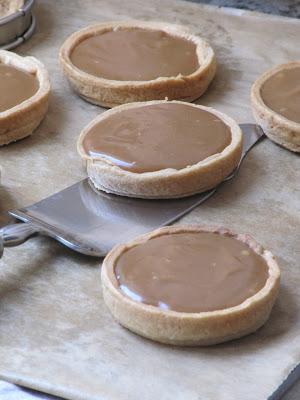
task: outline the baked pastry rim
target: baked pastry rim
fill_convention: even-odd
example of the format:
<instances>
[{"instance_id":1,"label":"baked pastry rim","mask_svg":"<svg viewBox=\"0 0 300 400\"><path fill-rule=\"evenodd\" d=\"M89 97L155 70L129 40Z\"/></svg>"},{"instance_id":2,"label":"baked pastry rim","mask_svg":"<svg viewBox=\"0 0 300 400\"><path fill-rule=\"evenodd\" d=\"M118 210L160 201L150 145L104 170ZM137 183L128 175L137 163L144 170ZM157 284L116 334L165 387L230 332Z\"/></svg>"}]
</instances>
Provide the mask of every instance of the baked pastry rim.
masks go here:
<instances>
[{"instance_id":1,"label":"baked pastry rim","mask_svg":"<svg viewBox=\"0 0 300 400\"><path fill-rule=\"evenodd\" d=\"M80 42L96 33L106 32L115 29L128 29L143 28L151 30L163 30L170 34L170 35L182 37L194 42L197 46L196 52L199 63L199 68L191 74L183 77L187 79L191 78L203 71L214 58L214 51L205 40L188 32L183 26L179 25L157 22L140 21L136 20L132 20L128 21L112 21L90 25L74 33L66 39L60 50L60 60L65 66L74 70L79 75L86 80L93 81L95 80L101 84L110 86L121 87L130 85L141 86L150 85L158 81L163 82L168 82L182 78L182 76L178 77L159 77L155 79L142 81L128 80L118 80L108 79L92 75L80 69L73 64L71 60L71 52ZM205 61L200 64L200 46L207 46L208 51L209 53Z\"/></svg>"},{"instance_id":2,"label":"baked pastry rim","mask_svg":"<svg viewBox=\"0 0 300 400\"><path fill-rule=\"evenodd\" d=\"M265 322L269 315L270 302L272 307L278 292L280 277L280 271L277 263L272 253L261 246L248 234L236 234L225 228L194 225L177 225L161 228L141 236L128 243L115 246L104 259L101 272L102 288L104 300L114 317L123 325L134 332L153 340L169 344L192 345L208 345L222 342L243 336L256 330ZM129 249L156 237L167 234L182 233L185 232L211 232L232 237L246 244L267 262L269 275L263 288L240 304L227 309L194 313L181 312L172 310L165 310L155 306L137 302L126 296L120 289L114 272L116 263L121 255ZM180 330L170 339L163 336L159 329L155 333L139 332L134 325L135 312L151 323L156 330L156 322L161 323L166 327L169 323L172 328L178 324L185 327L193 333L200 323L200 330L208 324L213 324L215 337L197 338L186 337L186 333L181 337L182 331ZM243 322L243 314L250 311L255 329L246 329L247 322ZM218 337L218 321L221 331L225 322L227 331L225 336ZM131 322L124 324L120 319L120 312L127 313L125 320ZM264 307L263 312L267 315L262 324L260 319L261 314L260 307ZM230 325L234 332L228 333L228 318L230 318ZM258 319L257 324L254 318Z\"/></svg>"},{"instance_id":3,"label":"baked pastry rim","mask_svg":"<svg viewBox=\"0 0 300 400\"><path fill-rule=\"evenodd\" d=\"M0 62L5 64L22 70L26 72L33 73L36 77L39 84L39 88L35 94L22 102L11 108L7 110L0 112L0 121L7 117L11 117L14 113L25 112L34 103L38 103L44 96L49 94L50 90L50 84L49 80L48 73L43 64L38 60L34 57L28 56L23 57L15 53L4 50L0 50Z\"/></svg>"},{"instance_id":4,"label":"baked pastry rim","mask_svg":"<svg viewBox=\"0 0 300 400\"><path fill-rule=\"evenodd\" d=\"M251 90L251 100L252 108L256 121L261 124L265 132L271 139L293 151L300 151L300 123L290 120L266 105L261 95L261 87L271 76L283 70L292 69L296 67L300 67L300 61L293 61L287 63L278 65L268 70L258 77L253 84ZM285 131L282 137L278 129ZM297 136L299 137L297 142Z\"/></svg>"},{"instance_id":5,"label":"baked pastry rim","mask_svg":"<svg viewBox=\"0 0 300 400\"><path fill-rule=\"evenodd\" d=\"M77 148L79 155L87 162L88 170L88 174L96 188L112 193L130 196L143 197L138 194L138 190L134 193L126 192L126 186L131 185L143 185L147 184L153 188L155 181L158 185L159 180L168 180L170 182L175 179L185 179L189 177L200 173L205 172L207 178L214 179L214 176L209 176L211 169L220 162L225 163L228 159L233 166L229 165L228 174L232 171L241 157L243 135L239 126L233 119L219 111L209 107L174 100L170 102L163 100L154 100L154 101L130 103L122 105L104 112L89 123L82 131L78 139ZM166 103L181 104L185 106L197 108L211 113L217 116L230 128L232 139L230 144L223 149L221 153L216 153L202 160L197 163L178 170L173 168L163 169L157 171L138 173L125 170L112 163L111 161L105 159L90 157L85 151L82 145L83 139L90 129L100 121L124 110L156 104L168 104ZM108 177L122 182L123 193L116 191L101 185L100 179L104 179L104 171ZM93 171L98 177L97 182L95 177L91 177L89 171ZM190 193L184 194L184 196L200 192L196 188ZM177 195L173 193L169 193L168 197L181 197L181 195ZM155 195L151 196L145 196L145 198L164 198ZM215 180L207 189L215 186ZM234 161L230 160L233 155ZM206 171L209 167L210 171ZM223 176L222 180L227 176Z\"/></svg>"},{"instance_id":6,"label":"baked pastry rim","mask_svg":"<svg viewBox=\"0 0 300 400\"><path fill-rule=\"evenodd\" d=\"M256 104L263 108L267 109L269 114L275 114L277 118L282 120L281 122L282 124L291 125L295 128L300 129L300 123L290 120L279 113L275 111L265 104L260 92L262 85L271 77L280 71L288 69L292 69L296 67L300 67L300 62L295 61L279 65L268 70L259 77L254 83L252 87L252 96L253 100L256 100Z\"/></svg>"}]
</instances>

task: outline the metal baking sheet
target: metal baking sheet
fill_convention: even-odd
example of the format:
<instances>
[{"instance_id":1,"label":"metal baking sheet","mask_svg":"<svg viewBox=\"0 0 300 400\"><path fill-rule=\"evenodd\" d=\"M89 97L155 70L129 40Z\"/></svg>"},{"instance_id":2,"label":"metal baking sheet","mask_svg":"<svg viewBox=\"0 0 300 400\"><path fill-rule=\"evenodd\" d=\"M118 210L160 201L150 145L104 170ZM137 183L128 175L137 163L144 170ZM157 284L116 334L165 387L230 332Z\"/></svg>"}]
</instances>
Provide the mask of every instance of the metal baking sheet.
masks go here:
<instances>
[{"instance_id":1,"label":"metal baking sheet","mask_svg":"<svg viewBox=\"0 0 300 400\"><path fill-rule=\"evenodd\" d=\"M265 400L273 394L300 360L299 315L300 300L299 285L299 201L300 157L264 139L249 155L238 176L206 203L184 218L181 222L223 225L239 232L248 232L277 255L282 271L281 292L269 322L255 334L239 340L209 348L182 349L155 344L130 333L116 324L103 303L100 282L100 262L74 253L47 239L37 238L17 248L7 249L0 267L0 378L73 400L115 399L148 400L155 398L172 399ZM126 2L115 0L56 1L39 0L35 11L39 24L37 35L17 49L19 53L38 57L49 69L53 89L49 112L44 122L32 137L0 149L0 163L3 169L0 202L1 210L17 208L30 204L66 187L86 176L76 149L76 140L81 129L103 109L90 105L73 94L62 74L57 59L59 47L69 34L91 23L99 21L134 18L181 23L208 39L216 50L219 63L217 77L199 103L213 106L227 113L240 123L253 121L249 101L250 85L258 75L275 64L299 58L300 25L298 20L220 9L174 0L133 0Z\"/></svg>"}]
</instances>

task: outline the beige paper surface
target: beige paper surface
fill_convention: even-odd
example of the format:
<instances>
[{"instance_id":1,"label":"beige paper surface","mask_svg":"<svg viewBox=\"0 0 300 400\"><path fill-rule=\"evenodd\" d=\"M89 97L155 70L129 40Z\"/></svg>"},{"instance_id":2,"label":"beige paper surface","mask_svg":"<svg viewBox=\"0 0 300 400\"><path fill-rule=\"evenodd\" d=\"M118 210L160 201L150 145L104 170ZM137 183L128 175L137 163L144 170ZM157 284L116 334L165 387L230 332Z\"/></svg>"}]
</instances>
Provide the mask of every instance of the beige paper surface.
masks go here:
<instances>
[{"instance_id":1,"label":"beige paper surface","mask_svg":"<svg viewBox=\"0 0 300 400\"><path fill-rule=\"evenodd\" d=\"M97 260L75 254L49 239L35 238L20 247L7 249L0 264L0 377L70 399L95 399L233 400L266 400L300 360L299 316L300 294L299 243L299 199L300 157L265 140L251 152L242 167L239 176L225 186L211 199L184 218L182 222L224 225L238 232L248 232L277 255L282 271L282 288L270 321L257 333L240 340L214 347L185 349L159 345L143 339L127 331L114 322L103 303L100 284L100 268ZM59 46L69 34L91 23L99 21L134 18L181 23L208 39L216 50L219 63L218 75L208 92L198 103L216 107L242 122L253 122L249 102L249 92L252 81L264 70L278 63L299 58L300 21L229 10L221 10L175 0L117 0L53 1L39 0L36 9L38 23L37 32L30 41L17 50L20 54L37 56L49 69L53 89L49 113L37 132L30 138L0 149L0 163L3 169L0 197L1 210L30 204L83 178L85 174L75 148L76 140L81 129L102 110L83 101L72 93L59 68L57 57Z\"/></svg>"}]
</instances>

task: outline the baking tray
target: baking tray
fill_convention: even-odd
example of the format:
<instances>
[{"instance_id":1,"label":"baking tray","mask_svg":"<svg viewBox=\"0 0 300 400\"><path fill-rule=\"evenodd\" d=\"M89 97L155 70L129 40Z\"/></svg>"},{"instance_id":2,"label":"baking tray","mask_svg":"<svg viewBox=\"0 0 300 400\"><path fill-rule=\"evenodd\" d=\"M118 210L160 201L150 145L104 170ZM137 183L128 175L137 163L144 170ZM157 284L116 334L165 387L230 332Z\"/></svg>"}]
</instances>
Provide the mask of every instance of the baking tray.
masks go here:
<instances>
[{"instance_id":1,"label":"baking tray","mask_svg":"<svg viewBox=\"0 0 300 400\"><path fill-rule=\"evenodd\" d=\"M150 400L155 399L172 400L219 399L265 400L275 392L300 361L299 220L299 157L265 139L248 155L237 177L208 201L185 217L181 222L226 226L237 232L249 233L277 256L282 270L281 291L268 323L254 335L213 347L185 349L159 345L132 334L114 322L102 300L99 261L71 252L49 239L37 238L15 248L7 249L0 263L0 378L71 400ZM22 44L22 52L36 57L45 63L51 76L52 90L49 111L43 123L31 137L0 149L0 163L3 168L0 203L5 209L17 208L33 203L86 177L86 172L76 151L76 143L79 131L104 110L82 100L72 92L59 67L58 52L63 40L73 32L89 24L103 21L133 18L183 24L209 41L216 51L219 67L216 78L199 103L217 108L233 117L238 123L253 122L249 97L251 84L259 74L276 64L299 58L300 25L298 20L249 13L237 10L224 10L176 0L132 0L125 2L118 0L54 0L38 0L34 11L38 21L40 39Z\"/></svg>"}]
</instances>

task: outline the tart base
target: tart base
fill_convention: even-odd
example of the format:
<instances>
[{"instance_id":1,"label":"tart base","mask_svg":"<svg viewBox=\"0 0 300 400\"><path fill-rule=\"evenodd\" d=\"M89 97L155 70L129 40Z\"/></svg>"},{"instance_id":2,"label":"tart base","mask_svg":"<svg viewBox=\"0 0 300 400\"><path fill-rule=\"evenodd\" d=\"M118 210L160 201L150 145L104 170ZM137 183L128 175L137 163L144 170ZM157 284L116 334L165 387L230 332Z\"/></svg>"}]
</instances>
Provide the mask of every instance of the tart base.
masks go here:
<instances>
[{"instance_id":1,"label":"tart base","mask_svg":"<svg viewBox=\"0 0 300 400\"><path fill-rule=\"evenodd\" d=\"M267 137L274 142L279 145L291 151L298 153L300 152L300 125L298 129L291 126L287 126L287 124L278 122L276 116L275 118L269 115L269 113L264 113L261 109L259 112L253 104L253 113L255 120L262 128Z\"/></svg>"},{"instance_id":2,"label":"tart base","mask_svg":"<svg viewBox=\"0 0 300 400\"><path fill-rule=\"evenodd\" d=\"M99 101L94 99L95 98L91 98L81 95L78 91L79 96L85 101L91 104L92 104L103 107L104 108L112 108L117 107L121 105L121 103L116 103ZM202 96L198 94L197 95L178 99L178 101L185 102L193 102L200 98ZM170 100L165 98L162 100ZM73 86L73 90L76 91L74 88Z\"/></svg>"},{"instance_id":3,"label":"tart base","mask_svg":"<svg viewBox=\"0 0 300 400\"><path fill-rule=\"evenodd\" d=\"M127 185L124 181L119 186L117 181L114 181L113 188L101 185L99 182L99 176L101 172L94 169L93 165L87 162L87 170L89 178L96 190L99 190L107 193L126 197L146 199L171 199L182 198L191 196L208 191L214 188L219 184L235 169L230 164L228 169L223 169L224 177L219 179L219 176L212 174L209 177L209 183L205 183L205 176L201 184L197 184L197 189L185 191L183 185L188 189L196 183L187 177L182 184L180 182L172 184L170 180L166 184L165 179L159 180L143 187L142 184L135 184L129 181ZM236 162L240 159L239 155ZM109 185L111 185L110 181Z\"/></svg>"},{"instance_id":4,"label":"tart base","mask_svg":"<svg viewBox=\"0 0 300 400\"><path fill-rule=\"evenodd\" d=\"M188 225L162 228L141 237L127 244L117 246L108 254L103 263L101 275L104 301L115 319L123 326L135 333L149 339L165 344L187 346L204 346L216 344L239 338L256 331L267 321L278 293L280 277L279 267L272 254L258 245L249 235L236 235L223 228L211 228ZM246 243L249 247L264 258L269 267L269 277L264 287L254 295L235 307L210 312L188 313L166 310L134 301L123 294L119 288L114 272L116 262L122 253L128 249L155 237L165 234L187 232L204 232L216 232L217 233L231 236Z\"/></svg>"},{"instance_id":5,"label":"tart base","mask_svg":"<svg viewBox=\"0 0 300 400\"><path fill-rule=\"evenodd\" d=\"M43 103L38 107L37 107L34 114L28 115L29 122L26 125L18 124L14 127L12 127L7 131L5 133L1 133L1 127L0 130L0 146L6 145L13 142L20 140L32 135L33 132L35 131L42 121L48 109L48 103Z\"/></svg>"}]
</instances>

